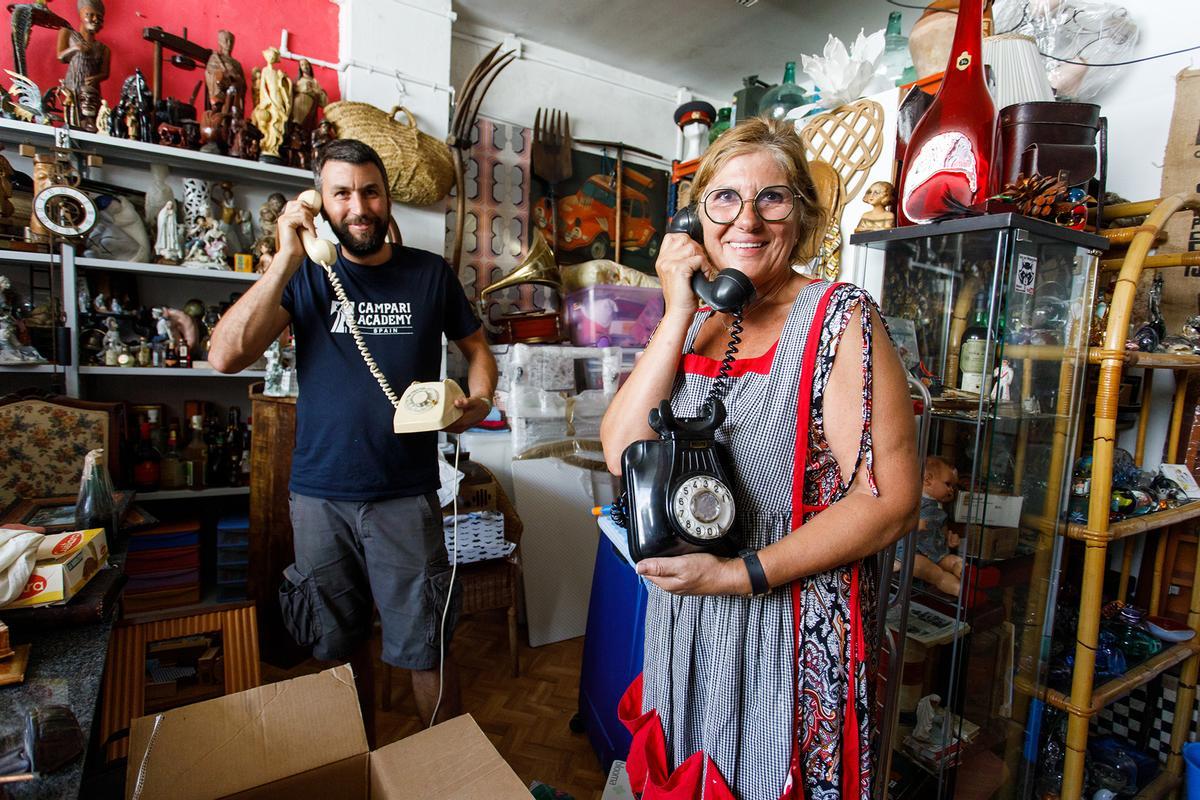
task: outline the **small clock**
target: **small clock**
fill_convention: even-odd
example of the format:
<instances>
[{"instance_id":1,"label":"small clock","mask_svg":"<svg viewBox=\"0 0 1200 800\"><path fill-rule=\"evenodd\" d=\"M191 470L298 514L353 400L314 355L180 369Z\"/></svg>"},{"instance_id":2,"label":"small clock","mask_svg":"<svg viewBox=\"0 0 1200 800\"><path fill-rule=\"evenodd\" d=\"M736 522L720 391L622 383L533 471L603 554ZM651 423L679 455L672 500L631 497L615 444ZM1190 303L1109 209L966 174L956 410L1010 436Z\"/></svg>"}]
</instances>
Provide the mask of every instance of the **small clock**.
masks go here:
<instances>
[{"instance_id":1,"label":"small clock","mask_svg":"<svg viewBox=\"0 0 1200 800\"><path fill-rule=\"evenodd\" d=\"M97 209L91 199L81 191L71 186L55 185L44 189L34 198L33 211L39 222L48 230L59 236L66 238L75 238L85 236L97 223Z\"/></svg>"}]
</instances>

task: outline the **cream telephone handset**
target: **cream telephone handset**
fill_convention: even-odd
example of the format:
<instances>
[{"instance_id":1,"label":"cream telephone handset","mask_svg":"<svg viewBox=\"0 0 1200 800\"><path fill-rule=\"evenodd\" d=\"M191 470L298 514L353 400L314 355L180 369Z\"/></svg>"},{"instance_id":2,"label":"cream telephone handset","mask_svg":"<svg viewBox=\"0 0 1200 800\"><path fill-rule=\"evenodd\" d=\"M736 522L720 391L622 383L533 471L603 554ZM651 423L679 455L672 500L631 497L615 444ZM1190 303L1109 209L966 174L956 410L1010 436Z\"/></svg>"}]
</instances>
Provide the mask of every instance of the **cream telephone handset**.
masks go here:
<instances>
[{"instance_id":1,"label":"cream telephone handset","mask_svg":"<svg viewBox=\"0 0 1200 800\"><path fill-rule=\"evenodd\" d=\"M303 227L299 232L304 249L310 259L324 268L336 296L343 309L344 316L358 350L382 390L396 410L393 419L393 431L397 434L441 430L459 419L463 412L453 404L456 400L465 396L458 384L450 379L428 382L413 382L405 391L402 397L398 398L370 354L357 325L352 305L346 295L340 280L332 268L337 259L337 251L333 243L319 238ZM321 198L317 190L306 190L297 198L316 214L320 212Z\"/></svg>"}]
</instances>

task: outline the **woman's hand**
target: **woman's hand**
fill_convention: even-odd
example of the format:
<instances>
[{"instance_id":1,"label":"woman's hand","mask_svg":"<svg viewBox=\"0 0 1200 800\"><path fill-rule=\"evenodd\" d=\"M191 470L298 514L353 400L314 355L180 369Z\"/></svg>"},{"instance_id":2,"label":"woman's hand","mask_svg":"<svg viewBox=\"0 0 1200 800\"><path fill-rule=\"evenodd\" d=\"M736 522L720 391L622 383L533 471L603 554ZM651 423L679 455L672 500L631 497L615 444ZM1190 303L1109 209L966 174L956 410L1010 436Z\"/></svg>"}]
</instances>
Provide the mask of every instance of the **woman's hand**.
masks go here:
<instances>
[{"instance_id":1,"label":"woman's hand","mask_svg":"<svg viewBox=\"0 0 1200 800\"><path fill-rule=\"evenodd\" d=\"M665 306L664 318L686 319L690 322L698 306L697 300L690 283L693 273L704 269L708 262L705 252L701 245L684 233L669 233L664 236L661 249L655 265L663 289Z\"/></svg>"},{"instance_id":2,"label":"woman's hand","mask_svg":"<svg viewBox=\"0 0 1200 800\"><path fill-rule=\"evenodd\" d=\"M636 571L660 588L671 593L681 595L748 595L752 592L749 575L743 562L737 558L720 558L704 552L670 557L645 559L636 565Z\"/></svg>"}]
</instances>

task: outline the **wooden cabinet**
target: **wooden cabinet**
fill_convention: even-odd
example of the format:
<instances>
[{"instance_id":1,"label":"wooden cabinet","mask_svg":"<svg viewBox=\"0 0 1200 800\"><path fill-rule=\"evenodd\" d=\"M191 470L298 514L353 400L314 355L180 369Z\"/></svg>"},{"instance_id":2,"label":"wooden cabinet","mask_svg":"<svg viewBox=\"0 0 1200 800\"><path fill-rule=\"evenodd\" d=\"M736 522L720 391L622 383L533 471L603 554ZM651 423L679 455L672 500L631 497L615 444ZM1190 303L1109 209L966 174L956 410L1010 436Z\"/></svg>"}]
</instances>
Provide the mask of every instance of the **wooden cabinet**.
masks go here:
<instances>
[{"instance_id":1,"label":"wooden cabinet","mask_svg":"<svg viewBox=\"0 0 1200 800\"><path fill-rule=\"evenodd\" d=\"M308 652L296 646L283 624L278 597L278 590L283 569L294 560L293 539L289 507L289 484L291 460L295 439L296 397L270 397L262 395L262 384L255 384L250 391L254 428L251 450L250 521L249 565L247 580L248 595L257 607L262 659L272 664L287 667L308 658Z\"/></svg>"}]
</instances>

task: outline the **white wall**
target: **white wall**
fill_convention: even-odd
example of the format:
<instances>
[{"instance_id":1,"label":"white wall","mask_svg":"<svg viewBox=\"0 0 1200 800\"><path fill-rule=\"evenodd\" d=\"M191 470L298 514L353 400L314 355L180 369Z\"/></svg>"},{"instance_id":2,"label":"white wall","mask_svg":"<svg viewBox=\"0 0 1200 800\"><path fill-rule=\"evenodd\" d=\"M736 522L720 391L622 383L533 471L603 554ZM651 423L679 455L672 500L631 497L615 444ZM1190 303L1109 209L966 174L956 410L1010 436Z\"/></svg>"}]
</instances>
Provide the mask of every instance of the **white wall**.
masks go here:
<instances>
[{"instance_id":1,"label":"white wall","mask_svg":"<svg viewBox=\"0 0 1200 800\"><path fill-rule=\"evenodd\" d=\"M337 0L340 6L339 59L347 65L339 80L342 99L370 103L387 111L402 104L413 113L421 130L440 140L447 135L450 110L450 64L452 12L450 0ZM400 228L405 244L439 253L444 249L444 202L425 208L393 204L393 214Z\"/></svg>"},{"instance_id":2,"label":"white wall","mask_svg":"<svg viewBox=\"0 0 1200 800\"><path fill-rule=\"evenodd\" d=\"M676 156L677 129L672 120L676 106L694 97L685 87L676 87L540 43L516 38L491 28L460 23L454 26L450 76L459 87L480 58L497 43L521 44L521 57L505 69L493 83L481 107L479 115L531 128L538 108L552 108L570 113L573 137L625 142L659 154L668 162ZM631 154L630 160L645 160ZM695 96L715 103L712 98Z\"/></svg>"}]
</instances>

